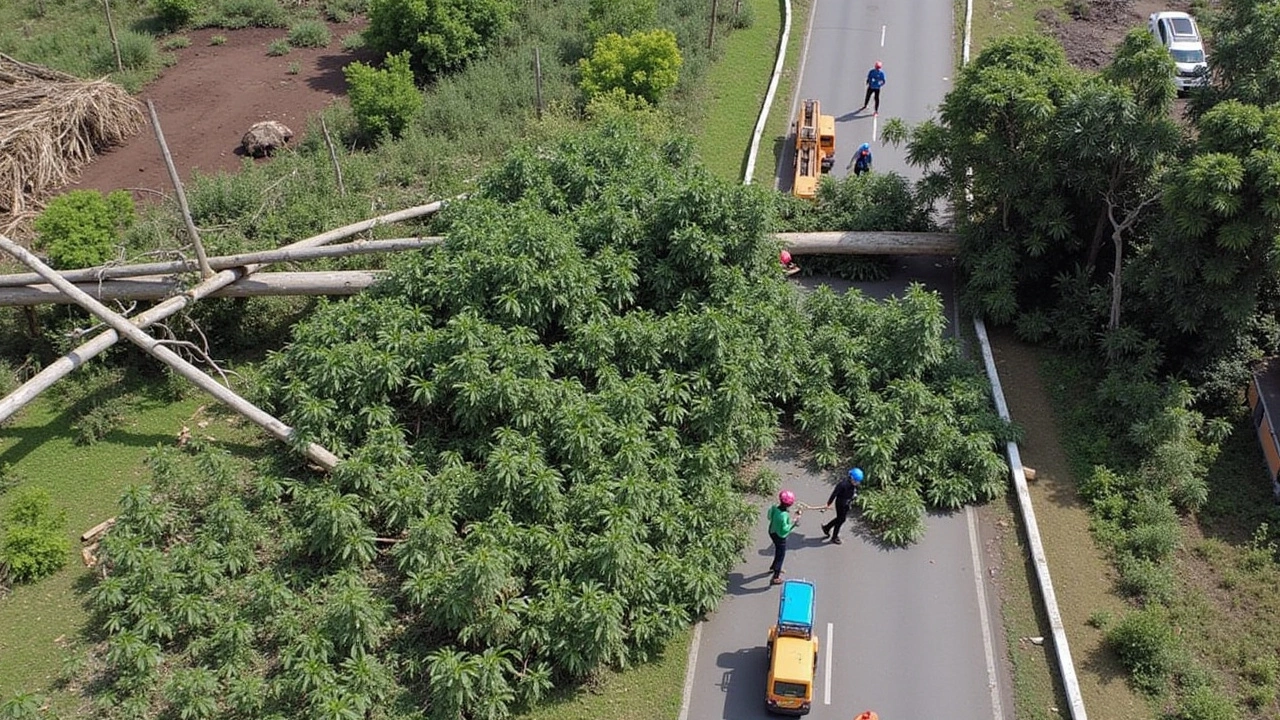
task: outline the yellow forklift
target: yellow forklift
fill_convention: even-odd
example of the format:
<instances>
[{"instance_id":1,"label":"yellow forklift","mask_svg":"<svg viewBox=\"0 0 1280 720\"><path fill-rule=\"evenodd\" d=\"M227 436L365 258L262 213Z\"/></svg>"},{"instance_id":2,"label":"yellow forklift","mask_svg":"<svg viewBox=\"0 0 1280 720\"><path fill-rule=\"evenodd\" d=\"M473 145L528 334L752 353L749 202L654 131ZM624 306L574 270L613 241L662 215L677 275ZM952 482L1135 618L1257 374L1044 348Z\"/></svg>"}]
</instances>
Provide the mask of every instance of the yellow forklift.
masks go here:
<instances>
[{"instance_id":1,"label":"yellow forklift","mask_svg":"<svg viewBox=\"0 0 1280 720\"><path fill-rule=\"evenodd\" d=\"M835 160L835 121L833 115L822 115L819 100L806 98L802 103L794 125L795 144L795 171L792 192L797 197L811 199L815 197L821 175L830 172Z\"/></svg>"}]
</instances>

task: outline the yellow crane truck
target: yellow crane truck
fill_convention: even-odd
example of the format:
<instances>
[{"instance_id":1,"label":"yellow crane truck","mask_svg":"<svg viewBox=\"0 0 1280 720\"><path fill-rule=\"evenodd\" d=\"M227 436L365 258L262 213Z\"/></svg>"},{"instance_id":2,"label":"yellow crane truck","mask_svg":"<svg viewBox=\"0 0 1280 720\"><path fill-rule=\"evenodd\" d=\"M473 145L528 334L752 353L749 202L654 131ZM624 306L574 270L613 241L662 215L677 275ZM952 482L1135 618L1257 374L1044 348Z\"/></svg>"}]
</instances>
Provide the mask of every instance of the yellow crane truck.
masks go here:
<instances>
[{"instance_id":1,"label":"yellow crane truck","mask_svg":"<svg viewBox=\"0 0 1280 720\"><path fill-rule=\"evenodd\" d=\"M795 172L792 191L795 196L807 199L815 197L821 175L830 171L835 161L835 122L833 116L821 114L820 102L815 99L806 99L802 103L794 125L795 145Z\"/></svg>"}]
</instances>

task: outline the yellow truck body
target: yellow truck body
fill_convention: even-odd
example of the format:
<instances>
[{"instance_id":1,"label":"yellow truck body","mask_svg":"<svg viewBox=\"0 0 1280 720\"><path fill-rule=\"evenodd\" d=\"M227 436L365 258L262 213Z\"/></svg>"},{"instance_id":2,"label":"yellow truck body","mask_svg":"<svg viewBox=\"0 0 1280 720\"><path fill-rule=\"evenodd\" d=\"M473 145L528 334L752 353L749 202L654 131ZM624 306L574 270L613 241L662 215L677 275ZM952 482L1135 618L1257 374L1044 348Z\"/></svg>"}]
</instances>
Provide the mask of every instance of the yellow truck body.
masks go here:
<instances>
[{"instance_id":1,"label":"yellow truck body","mask_svg":"<svg viewBox=\"0 0 1280 720\"><path fill-rule=\"evenodd\" d=\"M819 100L807 99L802 102L793 127L795 139L795 170L792 191L795 196L807 199L815 198L821 174L829 172L835 161L835 121L833 115L822 115Z\"/></svg>"}]
</instances>

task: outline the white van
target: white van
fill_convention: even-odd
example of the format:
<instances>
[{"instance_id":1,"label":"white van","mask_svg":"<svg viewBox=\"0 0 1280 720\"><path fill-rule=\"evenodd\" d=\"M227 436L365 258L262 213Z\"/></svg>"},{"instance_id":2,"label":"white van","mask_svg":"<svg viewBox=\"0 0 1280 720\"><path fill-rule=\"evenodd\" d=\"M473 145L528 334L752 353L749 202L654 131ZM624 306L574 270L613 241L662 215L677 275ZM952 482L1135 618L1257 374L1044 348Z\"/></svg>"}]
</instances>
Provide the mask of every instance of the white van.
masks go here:
<instances>
[{"instance_id":1,"label":"white van","mask_svg":"<svg viewBox=\"0 0 1280 720\"><path fill-rule=\"evenodd\" d=\"M1149 29L1159 43L1171 53L1176 66L1174 81L1179 93L1184 92L1191 88L1203 86L1208 83L1208 66L1201 35L1193 18L1188 13L1172 11L1152 13L1149 18Z\"/></svg>"}]
</instances>

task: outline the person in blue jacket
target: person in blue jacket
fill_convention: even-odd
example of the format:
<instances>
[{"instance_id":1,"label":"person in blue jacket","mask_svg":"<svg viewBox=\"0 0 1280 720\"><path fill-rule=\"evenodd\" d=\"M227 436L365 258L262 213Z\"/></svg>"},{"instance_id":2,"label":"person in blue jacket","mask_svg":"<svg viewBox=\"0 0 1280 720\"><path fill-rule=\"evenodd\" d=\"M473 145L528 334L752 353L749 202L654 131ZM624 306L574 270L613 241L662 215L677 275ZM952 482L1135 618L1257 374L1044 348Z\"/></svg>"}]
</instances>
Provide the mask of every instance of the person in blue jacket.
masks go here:
<instances>
[{"instance_id":1,"label":"person in blue jacket","mask_svg":"<svg viewBox=\"0 0 1280 720\"><path fill-rule=\"evenodd\" d=\"M869 143L863 143L857 150L854 158L853 169L855 176L860 175L865 172L870 172L872 164L872 155Z\"/></svg>"},{"instance_id":2,"label":"person in blue jacket","mask_svg":"<svg viewBox=\"0 0 1280 720\"><path fill-rule=\"evenodd\" d=\"M873 68L868 72L866 83L866 93L864 97L864 105L860 108L859 112L866 109L873 95L875 100L874 109L874 113L878 115L878 111L880 102L880 91L886 80L885 74L882 69L882 61L876 61Z\"/></svg>"}]
</instances>

